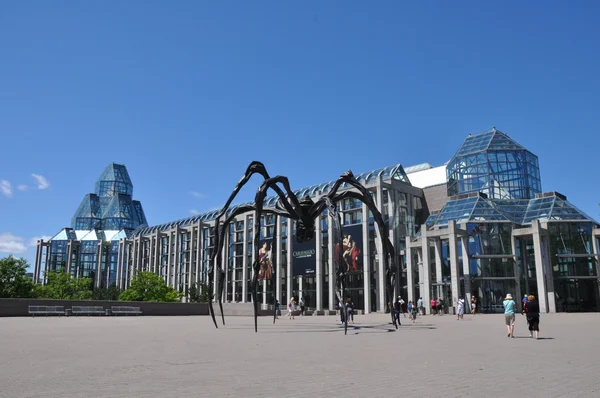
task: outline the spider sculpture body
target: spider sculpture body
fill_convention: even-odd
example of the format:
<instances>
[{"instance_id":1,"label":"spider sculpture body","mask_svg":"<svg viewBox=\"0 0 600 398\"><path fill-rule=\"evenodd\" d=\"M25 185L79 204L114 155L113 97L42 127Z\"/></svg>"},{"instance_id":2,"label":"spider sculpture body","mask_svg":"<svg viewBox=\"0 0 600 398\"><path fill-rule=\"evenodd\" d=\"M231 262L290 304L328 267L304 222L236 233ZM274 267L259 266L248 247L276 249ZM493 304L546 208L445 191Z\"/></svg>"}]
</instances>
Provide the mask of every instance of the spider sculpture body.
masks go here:
<instances>
[{"instance_id":1,"label":"spider sculpture body","mask_svg":"<svg viewBox=\"0 0 600 398\"><path fill-rule=\"evenodd\" d=\"M315 238L315 221L326 208L333 220L333 231L337 231L339 242L343 241L343 233L336 203L347 198L355 198L365 203L375 219L381 239L383 252L380 258L385 263L387 290L386 288L387 303L392 303L393 288L395 279L394 248L389 239L389 234L381 214L375 205L368 191L355 178L350 170L342 174L327 194L319 198L316 202L307 196L299 200L291 189L287 177L280 176L270 177L264 165L260 162L254 161L249 166L216 218L214 234L215 238L214 249L210 257L208 271L209 310L214 324L218 327L212 302L214 281L217 277L217 298L221 312L223 325L225 322L222 304L222 296L225 272L223 268L222 254L225 237L229 225L238 215L254 210L253 248L256 252L255 260L253 264L253 275L251 287L252 300L254 305L254 316L255 332L257 332L257 317L258 313L257 284L260 267L259 255L260 223L262 214L273 214L288 218L296 223L296 241L301 242L309 242ZM229 207L239 192L254 174L260 174L264 180L257 191L254 204L237 207L228 214ZM336 263L337 288L336 294L340 302L344 303L347 269L342 258L343 254L339 251ZM263 205L269 188L274 190L279 198L274 208L265 209ZM356 189L337 193L344 182ZM390 312L393 324L398 327L392 310ZM347 334L347 316L345 316L344 328ZM276 313L272 321L275 322Z\"/></svg>"}]
</instances>

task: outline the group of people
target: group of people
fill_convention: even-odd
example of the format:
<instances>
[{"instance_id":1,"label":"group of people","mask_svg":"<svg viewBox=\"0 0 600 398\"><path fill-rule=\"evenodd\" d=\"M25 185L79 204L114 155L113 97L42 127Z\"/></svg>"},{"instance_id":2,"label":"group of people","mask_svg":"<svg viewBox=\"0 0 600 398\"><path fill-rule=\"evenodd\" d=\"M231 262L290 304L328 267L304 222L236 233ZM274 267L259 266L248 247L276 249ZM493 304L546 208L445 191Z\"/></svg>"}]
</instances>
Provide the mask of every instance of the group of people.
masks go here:
<instances>
[{"instance_id":1,"label":"group of people","mask_svg":"<svg viewBox=\"0 0 600 398\"><path fill-rule=\"evenodd\" d=\"M522 304L521 313L526 316L528 327L530 334L530 338L533 338L535 333L535 338L539 340L539 331L540 313L539 304L535 297L536 296L525 294L522 300ZM511 294L509 292L503 302L506 326L507 326L507 337L514 338L514 333L516 317L516 313L518 310L517 304L513 299Z\"/></svg>"},{"instance_id":2,"label":"group of people","mask_svg":"<svg viewBox=\"0 0 600 398\"><path fill-rule=\"evenodd\" d=\"M306 309L306 304L304 298L300 298L298 303L293 296L289 301L287 307L288 313L286 314L290 319L294 319L294 313L299 306L300 309L300 315L304 317ZM279 300L276 300L275 308L276 312L276 316L281 315Z\"/></svg>"},{"instance_id":3,"label":"group of people","mask_svg":"<svg viewBox=\"0 0 600 398\"><path fill-rule=\"evenodd\" d=\"M338 302L338 306L340 317L341 323L344 323L346 318L344 317L347 317L348 321L354 324L354 304L351 299L349 296L344 304L342 301Z\"/></svg>"},{"instance_id":4,"label":"group of people","mask_svg":"<svg viewBox=\"0 0 600 398\"><path fill-rule=\"evenodd\" d=\"M400 326L401 325L400 314L403 314L405 318L408 312L410 319L414 323L416 320L418 313L422 314L422 309L423 303L421 297L417 303L413 303L412 299L407 305L400 295L397 299L392 306L394 314L394 318Z\"/></svg>"}]
</instances>

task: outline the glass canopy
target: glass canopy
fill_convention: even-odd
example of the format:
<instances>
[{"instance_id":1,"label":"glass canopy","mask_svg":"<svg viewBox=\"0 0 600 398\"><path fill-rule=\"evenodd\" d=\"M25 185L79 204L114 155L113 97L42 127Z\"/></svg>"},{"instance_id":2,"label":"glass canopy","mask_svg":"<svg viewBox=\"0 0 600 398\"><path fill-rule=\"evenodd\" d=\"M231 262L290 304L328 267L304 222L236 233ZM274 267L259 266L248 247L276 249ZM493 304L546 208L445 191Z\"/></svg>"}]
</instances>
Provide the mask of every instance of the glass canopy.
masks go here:
<instances>
[{"instance_id":1,"label":"glass canopy","mask_svg":"<svg viewBox=\"0 0 600 398\"><path fill-rule=\"evenodd\" d=\"M530 224L533 220L548 221L589 221L595 223L597 222L568 202L564 196L555 192L551 192L540 195L536 198L529 200L497 200L488 198L481 194L473 194L468 197L448 201L439 214L430 216L426 223L428 227L446 225L449 220L454 220L458 223L481 222L509 222L517 224Z\"/></svg>"}]
</instances>

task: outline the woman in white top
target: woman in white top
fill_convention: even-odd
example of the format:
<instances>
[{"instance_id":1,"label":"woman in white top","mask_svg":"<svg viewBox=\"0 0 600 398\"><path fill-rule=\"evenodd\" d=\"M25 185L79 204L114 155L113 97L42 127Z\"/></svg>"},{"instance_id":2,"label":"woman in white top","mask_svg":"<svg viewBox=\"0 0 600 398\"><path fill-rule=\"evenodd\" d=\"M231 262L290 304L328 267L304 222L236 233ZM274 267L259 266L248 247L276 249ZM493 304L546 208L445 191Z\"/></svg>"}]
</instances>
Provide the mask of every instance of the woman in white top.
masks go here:
<instances>
[{"instance_id":1,"label":"woman in white top","mask_svg":"<svg viewBox=\"0 0 600 398\"><path fill-rule=\"evenodd\" d=\"M465 302L462 296L460 296L458 300L457 307L457 316L458 314L457 320L463 319L464 314L464 310Z\"/></svg>"},{"instance_id":2,"label":"woman in white top","mask_svg":"<svg viewBox=\"0 0 600 398\"><path fill-rule=\"evenodd\" d=\"M293 312L295 308L294 307L294 300L293 296L290 300L290 301L288 304L288 315L290 319L294 319L294 317Z\"/></svg>"}]
</instances>

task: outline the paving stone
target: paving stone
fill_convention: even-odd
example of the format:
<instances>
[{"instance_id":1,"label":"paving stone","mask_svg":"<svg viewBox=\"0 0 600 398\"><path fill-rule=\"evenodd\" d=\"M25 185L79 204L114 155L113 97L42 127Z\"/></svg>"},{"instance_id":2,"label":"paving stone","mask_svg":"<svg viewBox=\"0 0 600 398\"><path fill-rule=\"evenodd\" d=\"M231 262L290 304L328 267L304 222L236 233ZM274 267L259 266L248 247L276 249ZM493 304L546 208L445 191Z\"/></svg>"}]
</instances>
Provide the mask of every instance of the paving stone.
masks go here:
<instances>
[{"instance_id":1,"label":"paving stone","mask_svg":"<svg viewBox=\"0 0 600 398\"><path fill-rule=\"evenodd\" d=\"M298 316L293 320L281 317L274 326L270 317L259 318L259 332L254 334L252 317L228 317L226 326L216 329L208 316L175 317L72 317L0 318L0 397L206 397L210 396L323 397L386 397L395 396L434 397L528 396L537 397L600 397L600 378L596 375L600 344L596 334L600 327L600 314L546 314L541 319L542 340L530 340L523 316L517 316L516 339L507 338L503 315L467 315L462 322L452 316L424 316L414 324L403 318L403 325L397 331L388 323L388 315L373 314L357 317L345 336L336 317Z\"/></svg>"}]
</instances>

